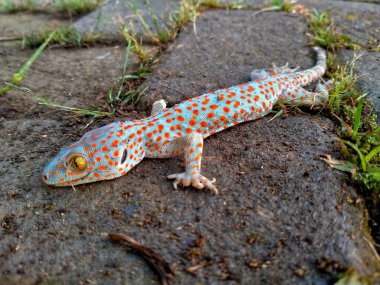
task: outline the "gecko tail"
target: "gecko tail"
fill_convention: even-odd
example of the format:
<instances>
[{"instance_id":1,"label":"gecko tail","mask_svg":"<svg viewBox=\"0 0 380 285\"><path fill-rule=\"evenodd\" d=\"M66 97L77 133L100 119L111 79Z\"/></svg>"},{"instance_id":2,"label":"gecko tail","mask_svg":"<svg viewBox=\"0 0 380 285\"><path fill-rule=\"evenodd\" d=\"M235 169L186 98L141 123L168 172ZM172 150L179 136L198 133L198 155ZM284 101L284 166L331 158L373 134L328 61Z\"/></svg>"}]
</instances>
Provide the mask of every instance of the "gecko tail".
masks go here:
<instances>
[{"instance_id":1,"label":"gecko tail","mask_svg":"<svg viewBox=\"0 0 380 285\"><path fill-rule=\"evenodd\" d=\"M323 49L319 47L316 46L312 48L317 54L317 62L315 68L319 68L321 70L318 72L320 76L324 74L326 70L327 65L326 60L326 51Z\"/></svg>"}]
</instances>

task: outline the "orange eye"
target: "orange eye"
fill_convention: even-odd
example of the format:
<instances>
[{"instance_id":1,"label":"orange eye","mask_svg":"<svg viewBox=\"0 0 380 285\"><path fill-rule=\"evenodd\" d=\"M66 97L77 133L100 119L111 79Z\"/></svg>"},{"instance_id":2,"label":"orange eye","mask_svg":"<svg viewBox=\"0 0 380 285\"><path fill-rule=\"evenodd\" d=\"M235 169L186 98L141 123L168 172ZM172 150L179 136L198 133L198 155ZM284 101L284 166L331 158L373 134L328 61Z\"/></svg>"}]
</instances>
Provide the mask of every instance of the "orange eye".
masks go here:
<instances>
[{"instance_id":1,"label":"orange eye","mask_svg":"<svg viewBox=\"0 0 380 285\"><path fill-rule=\"evenodd\" d=\"M84 170L86 167L86 159L84 156L80 155L73 155L68 159L68 163L69 167L73 169L73 170L80 171Z\"/></svg>"}]
</instances>

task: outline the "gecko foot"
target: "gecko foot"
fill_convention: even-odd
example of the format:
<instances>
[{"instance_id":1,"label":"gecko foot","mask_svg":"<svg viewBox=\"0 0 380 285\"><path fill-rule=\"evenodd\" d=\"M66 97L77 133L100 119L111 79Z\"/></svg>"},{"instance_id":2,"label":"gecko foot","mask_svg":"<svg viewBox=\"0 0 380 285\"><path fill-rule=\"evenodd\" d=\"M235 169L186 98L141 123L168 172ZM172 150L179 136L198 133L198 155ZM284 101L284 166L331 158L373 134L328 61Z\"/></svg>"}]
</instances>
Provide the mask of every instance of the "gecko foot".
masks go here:
<instances>
[{"instance_id":1,"label":"gecko foot","mask_svg":"<svg viewBox=\"0 0 380 285\"><path fill-rule=\"evenodd\" d=\"M205 177L199 174L198 175L194 175L192 176L185 173L180 173L178 174L173 174L168 176L168 179L176 179L173 183L174 188L177 189L179 184L180 185L187 186L193 185L192 186L198 189L204 189L208 190L214 194L218 194L218 192L217 188L212 184L216 182L216 180L214 177L211 181Z\"/></svg>"}]
</instances>

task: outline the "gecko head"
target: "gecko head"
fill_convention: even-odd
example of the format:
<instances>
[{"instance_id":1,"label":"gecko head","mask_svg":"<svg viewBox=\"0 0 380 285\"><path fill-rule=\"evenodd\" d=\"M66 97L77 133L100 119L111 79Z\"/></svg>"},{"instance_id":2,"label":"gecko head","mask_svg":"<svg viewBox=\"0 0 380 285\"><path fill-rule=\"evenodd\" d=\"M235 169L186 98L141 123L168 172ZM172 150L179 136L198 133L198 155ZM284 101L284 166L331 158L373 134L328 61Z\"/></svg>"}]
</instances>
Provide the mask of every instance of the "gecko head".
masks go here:
<instances>
[{"instance_id":1,"label":"gecko head","mask_svg":"<svg viewBox=\"0 0 380 285\"><path fill-rule=\"evenodd\" d=\"M44 169L42 175L42 179L45 184L55 186L66 186L82 184L102 180L112 179L123 175L140 162L143 158L145 154L141 141L135 134L139 127L131 122L114 123L86 133L79 141L67 147L64 147Z\"/></svg>"}]
</instances>

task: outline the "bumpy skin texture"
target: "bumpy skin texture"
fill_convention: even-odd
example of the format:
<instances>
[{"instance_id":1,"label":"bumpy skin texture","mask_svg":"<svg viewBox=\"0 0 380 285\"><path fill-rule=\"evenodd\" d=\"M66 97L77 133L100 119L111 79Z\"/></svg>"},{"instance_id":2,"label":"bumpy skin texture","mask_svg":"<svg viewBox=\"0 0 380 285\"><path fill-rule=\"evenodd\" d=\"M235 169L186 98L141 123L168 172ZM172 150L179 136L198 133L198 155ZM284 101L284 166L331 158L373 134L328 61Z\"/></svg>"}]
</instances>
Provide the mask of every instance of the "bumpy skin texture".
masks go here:
<instances>
[{"instance_id":1,"label":"bumpy skin texture","mask_svg":"<svg viewBox=\"0 0 380 285\"><path fill-rule=\"evenodd\" d=\"M115 178L125 174L145 157L163 158L181 155L185 155L186 167L185 172L168 176L169 179L175 179L174 185L192 186L199 189L205 188L217 194L215 179L211 181L200 174L203 143L205 138L215 133L242 122L259 119L269 113L277 100L284 100L293 104L312 106L319 106L328 99L328 93L325 85L317 84L316 92L305 91L302 87L316 80L325 73L326 65L326 54L321 48L314 48L318 58L316 66L307 70L298 72L286 66L273 68L266 70L254 70L251 74L252 81L247 83L216 91L190 99L171 108L167 108L164 100L156 101L153 105L151 116L142 120L134 121L116 122L88 132L77 142L61 150L53 160L43 171L43 180L47 185L62 186L68 186ZM73 158L80 157L73 165Z\"/></svg>"}]
</instances>

